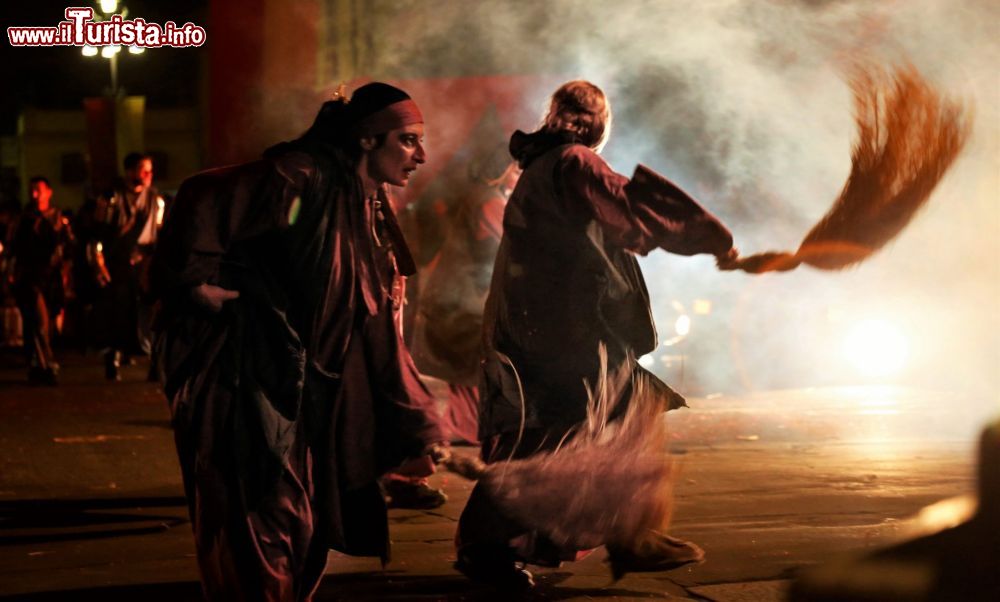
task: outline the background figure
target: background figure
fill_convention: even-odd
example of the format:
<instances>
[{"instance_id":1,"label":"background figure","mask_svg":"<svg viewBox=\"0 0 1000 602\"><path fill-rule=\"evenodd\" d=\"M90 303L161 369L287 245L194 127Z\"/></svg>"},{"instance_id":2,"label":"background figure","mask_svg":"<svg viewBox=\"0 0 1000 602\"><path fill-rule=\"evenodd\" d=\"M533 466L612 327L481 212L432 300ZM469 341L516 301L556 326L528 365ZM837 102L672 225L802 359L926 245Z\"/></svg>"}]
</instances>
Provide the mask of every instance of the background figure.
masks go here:
<instances>
[{"instance_id":1,"label":"background figure","mask_svg":"<svg viewBox=\"0 0 1000 602\"><path fill-rule=\"evenodd\" d=\"M599 155L611 127L611 110L602 90L587 81L566 83L554 93L541 129L533 133L514 132L509 148L524 170L506 208L503 233L484 314L484 355L480 430L483 460L493 462L551 451L586 418L589 398L585 382L596 387L603 371L599 349L605 348L609 375L623 370L645 380L666 409L684 405L684 399L638 365L636 359L657 346L647 290L635 256L660 248L680 254L712 253L723 264L736 258L731 233L691 198L658 175L640 166L631 180L614 172ZM457 568L470 578L520 590L532 586L531 576L516 563L525 562L552 566L576 557L579 550L563 548L500 512L482 483L477 483L459 521ZM699 547L652 532L630 549L608 548L615 575L638 570L661 570L702 558ZM621 400L631 398L631 387L624 388Z\"/></svg>"},{"instance_id":2,"label":"background figure","mask_svg":"<svg viewBox=\"0 0 1000 602\"><path fill-rule=\"evenodd\" d=\"M56 385L59 365L55 362L51 344L52 334L56 327L57 317L65 306L73 235L68 219L51 203L52 189L48 180L40 175L30 179L30 192L32 200L19 217L14 228L10 246L12 278L14 295L23 320L23 337L25 352L29 362L28 379L30 383Z\"/></svg>"},{"instance_id":3,"label":"background figure","mask_svg":"<svg viewBox=\"0 0 1000 602\"><path fill-rule=\"evenodd\" d=\"M150 155L131 153L124 160L125 175L110 194L98 199L96 211L100 232L91 253L102 289L98 295L95 310L98 327L95 337L98 346L105 348L105 375L108 380L120 380L120 364L132 355L150 352L150 335L151 305L148 299L149 266L165 208L164 199L152 185L153 165Z\"/></svg>"},{"instance_id":4,"label":"background figure","mask_svg":"<svg viewBox=\"0 0 1000 602\"><path fill-rule=\"evenodd\" d=\"M68 304L66 321L74 344L83 352L98 339L96 329L94 307L109 277L103 262L103 255L95 256L103 229L104 223L98 220L98 210L99 204L106 206L106 198L99 199L89 195L77 210L72 220L72 227L76 242L72 259L73 302ZM102 261L98 263L98 256Z\"/></svg>"},{"instance_id":5,"label":"background figure","mask_svg":"<svg viewBox=\"0 0 1000 602\"><path fill-rule=\"evenodd\" d=\"M478 385L480 366L483 312L497 249L501 240L504 208L521 172L516 162L511 162L505 145L491 155L469 166L471 185L450 223L447 234L440 250L421 275L421 284L412 342L413 357L420 372L448 383L448 398L443 417L443 427L452 441L478 442Z\"/></svg>"},{"instance_id":6,"label":"background figure","mask_svg":"<svg viewBox=\"0 0 1000 602\"><path fill-rule=\"evenodd\" d=\"M21 211L21 206L17 198L6 198L0 190L0 277L0 317L2 317L2 332L0 332L0 346L23 346L21 315L17 308L9 276L11 263L10 246L14 228Z\"/></svg>"},{"instance_id":7,"label":"background figure","mask_svg":"<svg viewBox=\"0 0 1000 602\"><path fill-rule=\"evenodd\" d=\"M157 346L190 510L204 592L208 600L310 600L325 570L328 549L389 560L387 508L377 478L392 468L405 475L422 476L434 471L429 454L442 439L429 393L420 381L395 319L402 302L401 278L414 272L413 261L390 204L387 185L402 186L424 161L422 113L403 90L374 82L356 90L349 103L342 99L325 102L312 126L301 138L270 148L259 161L201 173L183 182L166 223L154 261L155 289L162 300Z\"/></svg>"}]
</instances>

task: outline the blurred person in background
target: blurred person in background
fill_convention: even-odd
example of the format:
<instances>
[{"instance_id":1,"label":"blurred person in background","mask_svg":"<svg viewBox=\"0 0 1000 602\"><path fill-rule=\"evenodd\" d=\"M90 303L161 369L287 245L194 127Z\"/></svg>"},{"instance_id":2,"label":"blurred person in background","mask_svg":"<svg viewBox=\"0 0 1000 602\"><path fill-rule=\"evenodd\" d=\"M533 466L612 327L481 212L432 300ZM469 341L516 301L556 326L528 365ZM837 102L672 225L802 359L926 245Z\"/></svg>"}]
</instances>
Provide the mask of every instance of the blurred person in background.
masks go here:
<instances>
[{"instance_id":1,"label":"blurred person in background","mask_svg":"<svg viewBox=\"0 0 1000 602\"><path fill-rule=\"evenodd\" d=\"M152 183L154 173L152 159L149 155L132 152L124 160L125 176L117 182L113 190L99 198L95 210L99 232L89 253L101 288L95 306L97 329L95 333L97 346L105 349L105 375L108 380L119 381L122 362L128 362L133 355L150 353L150 333L151 305L148 301L148 270L165 210L165 201Z\"/></svg>"},{"instance_id":2,"label":"blurred person in background","mask_svg":"<svg viewBox=\"0 0 1000 602\"><path fill-rule=\"evenodd\" d=\"M466 194L450 222L445 239L438 253L421 274L421 284L414 322L412 349L415 362L422 374L444 381L447 385L443 424L452 442L478 443L478 386L481 350L483 310L489 287L495 256L501 240L504 209L521 173L519 165L511 160L505 145L469 164L469 183Z\"/></svg>"},{"instance_id":3,"label":"blurred person in background","mask_svg":"<svg viewBox=\"0 0 1000 602\"><path fill-rule=\"evenodd\" d=\"M23 343L22 334L22 322L11 287L8 269L11 260L10 245L14 225L21 211L21 205L15 192L5 187L0 192L0 275L4 276L0 281L0 316L2 316L2 332L0 332L0 345L20 347Z\"/></svg>"},{"instance_id":4,"label":"blurred person in background","mask_svg":"<svg viewBox=\"0 0 1000 602\"><path fill-rule=\"evenodd\" d=\"M59 315L65 306L71 254L74 240L69 221L52 202L53 191L47 177L35 176L29 182L31 201L15 222L10 243L10 261L8 266L15 298L22 318L24 349L29 362L28 381L34 384L56 385L59 367L55 361L51 343Z\"/></svg>"}]
</instances>

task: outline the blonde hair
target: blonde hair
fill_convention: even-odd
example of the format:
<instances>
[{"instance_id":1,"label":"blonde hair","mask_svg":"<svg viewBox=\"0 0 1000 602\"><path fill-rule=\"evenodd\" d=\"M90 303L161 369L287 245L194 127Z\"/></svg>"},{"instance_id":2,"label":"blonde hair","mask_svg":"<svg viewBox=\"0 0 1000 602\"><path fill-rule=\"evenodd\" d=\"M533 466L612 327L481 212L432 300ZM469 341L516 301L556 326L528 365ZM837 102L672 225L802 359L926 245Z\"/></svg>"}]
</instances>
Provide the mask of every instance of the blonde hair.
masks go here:
<instances>
[{"instance_id":1,"label":"blonde hair","mask_svg":"<svg viewBox=\"0 0 1000 602\"><path fill-rule=\"evenodd\" d=\"M553 93L548 111L543 120L542 129L553 132L567 132L572 134L578 142L598 151L604 146L610 133L612 117L609 103L603 91L595 85L585 80L574 80L564 84Z\"/></svg>"}]
</instances>

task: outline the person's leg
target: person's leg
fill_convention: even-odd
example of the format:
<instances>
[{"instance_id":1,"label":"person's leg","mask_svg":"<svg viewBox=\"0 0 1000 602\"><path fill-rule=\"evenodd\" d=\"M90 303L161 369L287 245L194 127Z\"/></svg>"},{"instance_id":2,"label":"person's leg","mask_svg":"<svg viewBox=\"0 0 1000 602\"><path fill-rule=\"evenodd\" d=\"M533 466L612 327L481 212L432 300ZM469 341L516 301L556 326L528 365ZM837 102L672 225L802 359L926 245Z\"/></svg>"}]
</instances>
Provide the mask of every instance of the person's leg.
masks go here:
<instances>
[{"instance_id":1,"label":"person's leg","mask_svg":"<svg viewBox=\"0 0 1000 602\"><path fill-rule=\"evenodd\" d=\"M24 357L28 361L29 369L29 381L32 377L32 370L38 369L37 348L38 325L39 319L37 312L37 304L30 289L26 287L15 289L15 299L21 316L23 337L22 337Z\"/></svg>"},{"instance_id":2,"label":"person's leg","mask_svg":"<svg viewBox=\"0 0 1000 602\"><path fill-rule=\"evenodd\" d=\"M527 589L533 585L532 575L521 567L524 560L513 547L514 540L521 538L530 538L535 535L518 522L507 517L496 504L484 485L477 483L472 492L460 517L455 541L457 558L455 568L471 579L503 588L516 589ZM483 442L482 457L488 463L503 462L510 458L525 457L545 447L547 439L541 431L528 430L519 436L515 433L506 433Z\"/></svg>"},{"instance_id":3,"label":"person's leg","mask_svg":"<svg viewBox=\"0 0 1000 602\"><path fill-rule=\"evenodd\" d=\"M212 445L202 445L214 436L204 431L191 438L178 431L175 435L190 509L204 594L209 601L285 602L293 600L309 600L318 585L326 565L327 549L325 540L317 529L313 498L312 458L303 437L298 437L288 456L285 471L271 489L261 499L249 502L232 458L220 460Z\"/></svg>"},{"instance_id":4,"label":"person's leg","mask_svg":"<svg viewBox=\"0 0 1000 602\"><path fill-rule=\"evenodd\" d=\"M519 590L528 589L534 585L532 575L517 564L518 559L511 545L511 540L525 533L525 529L516 523L507 519L495 505L486 489L480 484L476 484L460 517L455 541L457 558L454 567L471 580L489 584L499 588Z\"/></svg>"},{"instance_id":5,"label":"person's leg","mask_svg":"<svg viewBox=\"0 0 1000 602\"><path fill-rule=\"evenodd\" d=\"M39 320L39 328L37 336L39 363L43 370L42 375L43 383L52 386L57 385L59 366L55 359L51 344L51 340L55 317L49 309L49 305L40 291L37 297Z\"/></svg>"},{"instance_id":6,"label":"person's leg","mask_svg":"<svg viewBox=\"0 0 1000 602\"><path fill-rule=\"evenodd\" d=\"M108 286L109 304L107 341L109 349L105 355L105 375L108 380L121 381L120 370L122 364L131 365L131 356L138 351L138 292L134 267L130 266L120 267L112 272L112 281Z\"/></svg>"},{"instance_id":7,"label":"person's leg","mask_svg":"<svg viewBox=\"0 0 1000 602\"><path fill-rule=\"evenodd\" d=\"M321 579L326 565L327 549L322 540L313 542L317 534L311 468L311 456L301 437L290 452L285 471L274 492L247 514L254 553L249 559L260 573L266 600L273 601L307 600L311 598Z\"/></svg>"},{"instance_id":8,"label":"person's leg","mask_svg":"<svg viewBox=\"0 0 1000 602\"><path fill-rule=\"evenodd\" d=\"M440 416L436 400L421 380L411 356L400 336L390 309L386 309L367 320L362 331L365 342L365 357L370 373L376 423L382 429L388 428L405 435L410 443L427 438L421 431L430 427L439 428ZM439 507L448 500L443 490L432 488L425 479L388 472L380 481L391 506L397 508L428 509ZM384 458L398 460L419 455L423 449L411 445L409 449L382 449L374 450ZM444 438L443 430L439 437Z\"/></svg>"},{"instance_id":9,"label":"person's leg","mask_svg":"<svg viewBox=\"0 0 1000 602\"><path fill-rule=\"evenodd\" d=\"M136 303L136 331L137 351L145 355L152 355L152 343L153 339L152 326L154 311L154 306L140 298Z\"/></svg>"},{"instance_id":10,"label":"person's leg","mask_svg":"<svg viewBox=\"0 0 1000 602\"><path fill-rule=\"evenodd\" d=\"M277 602L309 599L317 587L325 568L327 548L321 541L314 541L314 518L305 485L293 470L287 470L274 491L252 509L248 509L241 485L231 476L212 471L202 471L196 478L196 506L193 518L199 561L205 595L210 600L233 600Z\"/></svg>"},{"instance_id":11,"label":"person's leg","mask_svg":"<svg viewBox=\"0 0 1000 602\"><path fill-rule=\"evenodd\" d=\"M29 382L52 385L56 384L56 376L54 367L52 363L52 352L49 339L49 313L43 295L37 286L25 286L17 291L16 298L22 317L24 328L23 342L26 356L29 363Z\"/></svg>"},{"instance_id":12,"label":"person's leg","mask_svg":"<svg viewBox=\"0 0 1000 602\"><path fill-rule=\"evenodd\" d=\"M113 381L121 381L120 369L122 358L121 352L115 348L110 348L104 353L105 375L105 379Z\"/></svg>"}]
</instances>

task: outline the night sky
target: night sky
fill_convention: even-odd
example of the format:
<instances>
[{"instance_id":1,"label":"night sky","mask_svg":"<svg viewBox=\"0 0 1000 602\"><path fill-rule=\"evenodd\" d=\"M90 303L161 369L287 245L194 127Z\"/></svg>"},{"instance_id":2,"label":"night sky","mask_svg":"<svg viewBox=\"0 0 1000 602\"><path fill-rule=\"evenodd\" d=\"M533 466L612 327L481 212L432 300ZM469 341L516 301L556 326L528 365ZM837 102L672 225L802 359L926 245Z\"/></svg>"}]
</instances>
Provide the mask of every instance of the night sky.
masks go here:
<instances>
[{"instance_id":1,"label":"night sky","mask_svg":"<svg viewBox=\"0 0 1000 602\"><path fill-rule=\"evenodd\" d=\"M6 28L10 26L53 26L64 19L63 12L67 6L87 6L92 3L80 1L31 0L4 3L2 8L4 36L0 58L0 81L4 90L0 102L0 135L12 135L16 132L17 116L24 107L55 109L82 109L82 98L102 95L110 86L110 72L107 59L99 57L84 57L78 47L37 48L27 47L11 47L6 37ZM147 51L140 55L131 55L123 51L119 57L119 80L126 93L146 96L148 107L169 107L197 105L206 46L198 48L163 48ZM140 17L147 21L161 24L169 20L181 25L189 21L205 27L208 15L208 0L171 0L167 2L150 0L128 0L123 3L129 8L129 19Z\"/></svg>"}]
</instances>

